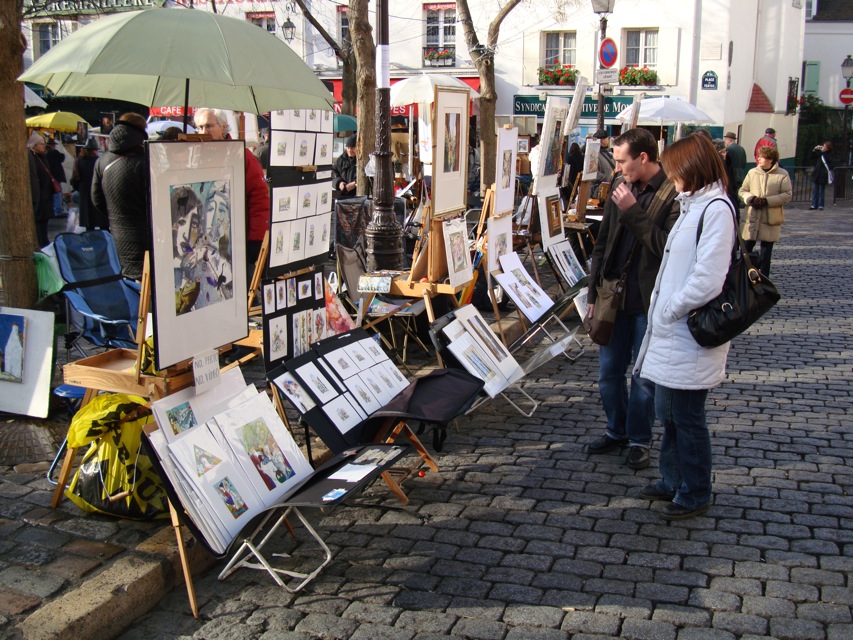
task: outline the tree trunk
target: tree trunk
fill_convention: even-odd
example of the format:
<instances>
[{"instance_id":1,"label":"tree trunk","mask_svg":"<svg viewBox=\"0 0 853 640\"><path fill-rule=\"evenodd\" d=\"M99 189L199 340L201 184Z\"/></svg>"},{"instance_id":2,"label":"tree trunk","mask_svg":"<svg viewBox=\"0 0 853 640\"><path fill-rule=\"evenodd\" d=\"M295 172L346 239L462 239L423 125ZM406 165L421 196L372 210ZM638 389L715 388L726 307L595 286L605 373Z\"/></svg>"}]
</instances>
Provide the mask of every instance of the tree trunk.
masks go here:
<instances>
[{"instance_id":1,"label":"tree trunk","mask_svg":"<svg viewBox=\"0 0 853 640\"><path fill-rule=\"evenodd\" d=\"M23 71L23 54L27 46L21 31L23 4L22 0L0 2L0 51L5 62L0 67L0 276L2 280L5 305L23 308L33 308L37 299L38 290L33 253L38 248L30 187L23 103L23 86L15 80Z\"/></svg>"},{"instance_id":2,"label":"tree trunk","mask_svg":"<svg viewBox=\"0 0 853 640\"><path fill-rule=\"evenodd\" d=\"M350 0L348 15L351 35L357 66L356 84L357 88L357 111L358 123L357 154L358 160L357 193L364 196L368 191L368 180L363 170L376 146L375 104L376 100L375 49L371 26L368 19L368 0Z\"/></svg>"},{"instance_id":3,"label":"tree trunk","mask_svg":"<svg viewBox=\"0 0 853 640\"><path fill-rule=\"evenodd\" d=\"M475 30L467 0L457 0L458 21L462 24L466 43L473 62L478 70L480 81L481 181L481 190L490 187L495 180L497 144L495 130L495 112L497 96L495 85L494 56L501 24L511 10L520 4L521 0L510 0L502 7L489 25L486 46L482 45Z\"/></svg>"},{"instance_id":4,"label":"tree trunk","mask_svg":"<svg viewBox=\"0 0 853 640\"><path fill-rule=\"evenodd\" d=\"M354 115L355 113L357 91L356 86L356 72L357 68L356 59L353 54L351 42L345 41L340 46L328 32L316 19L310 11L303 0L294 0L309 22L329 45L341 61L342 67L342 102L341 113Z\"/></svg>"}]
</instances>

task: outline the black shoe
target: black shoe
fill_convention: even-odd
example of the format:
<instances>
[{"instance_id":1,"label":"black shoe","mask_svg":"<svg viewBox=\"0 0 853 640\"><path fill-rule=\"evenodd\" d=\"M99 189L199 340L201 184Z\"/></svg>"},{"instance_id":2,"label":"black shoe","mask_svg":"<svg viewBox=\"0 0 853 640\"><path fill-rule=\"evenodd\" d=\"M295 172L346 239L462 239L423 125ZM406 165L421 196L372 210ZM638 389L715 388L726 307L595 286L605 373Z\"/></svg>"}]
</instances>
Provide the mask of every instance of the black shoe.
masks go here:
<instances>
[{"instance_id":1,"label":"black shoe","mask_svg":"<svg viewBox=\"0 0 853 640\"><path fill-rule=\"evenodd\" d=\"M684 507L675 503L667 504L659 514L662 519L669 521L677 521L689 519L706 513L710 509L710 504L695 508Z\"/></svg>"},{"instance_id":2,"label":"black shoe","mask_svg":"<svg viewBox=\"0 0 853 640\"><path fill-rule=\"evenodd\" d=\"M630 446L626 462L626 466L635 470L639 470L644 469L650 466L650 462L649 449L641 446Z\"/></svg>"},{"instance_id":3,"label":"black shoe","mask_svg":"<svg viewBox=\"0 0 853 640\"><path fill-rule=\"evenodd\" d=\"M651 484L642 489L639 495L640 498L653 501L666 501L671 502L675 494L666 492L658 488L656 484Z\"/></svg>"},{"instance_id":4,"label":"black shoe","mask_svg":"<svg viewBox=\"0 0 853 640\"><path fill-rule=\"evenodd\" d=\"M813 206L811 206L810 205L809 210L814 210L817 208Z\"/></svg>"},{"instance_id":5,"label":"black shoe","mask_svg":"<svg viewBox=\"0 0 853 640\"><path fill-rule=\"evenodd\" d=\"M592 454L599 454L608 453L615 450L618 450L628 445L628 439L614 439L607 436L603 436L587 446L587 453Z\"/></svg>"}]
</instances>

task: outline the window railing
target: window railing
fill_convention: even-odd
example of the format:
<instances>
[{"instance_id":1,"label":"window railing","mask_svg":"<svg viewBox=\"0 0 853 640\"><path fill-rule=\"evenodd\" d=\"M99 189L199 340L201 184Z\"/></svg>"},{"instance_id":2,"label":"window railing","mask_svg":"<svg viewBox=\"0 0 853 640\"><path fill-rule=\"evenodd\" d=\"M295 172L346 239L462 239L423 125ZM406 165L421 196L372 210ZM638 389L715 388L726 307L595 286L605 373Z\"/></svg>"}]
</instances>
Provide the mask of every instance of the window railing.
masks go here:
<instances>
[{"instance_id":1,"label":"window railing","mask_svg":"<svg viewBox=\"0 0 853 640\"><path fill-rule=\"evenodd\" d=\"M423 62L424 66L436 66L453 67L456 63L456 58L455 53L457 49L453 46L444 47L432 46L423 47Z\"/></svg>"}]
</instances>

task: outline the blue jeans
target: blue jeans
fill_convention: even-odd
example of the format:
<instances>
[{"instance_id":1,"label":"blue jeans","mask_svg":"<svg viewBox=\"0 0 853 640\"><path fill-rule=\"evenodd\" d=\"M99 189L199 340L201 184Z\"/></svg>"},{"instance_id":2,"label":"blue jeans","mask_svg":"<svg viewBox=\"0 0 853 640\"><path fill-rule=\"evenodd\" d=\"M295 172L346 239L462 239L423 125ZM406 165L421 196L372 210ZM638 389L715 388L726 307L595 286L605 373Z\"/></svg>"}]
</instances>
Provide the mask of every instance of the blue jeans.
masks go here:
<instances>
[{"instance_id":1,"label":"blue jeans","mask_svg":"<svg viewBox=\"0 0 853 640\"><path fill-rule=\"evenodd\" d=\"M826 185L821 184L813 183L813 186L811 200L811 208L824 208L825 200L825 191Z\"/></svg>"},{"instance_id":2,"label":"blue jeans","mask_svg":"<svg viewBox=\"0 0 853 640\"><path fill-rule=\"evenodd\" d=\"M710 438L706 423L705 404L709 390L681 390L655 385L655 404L657 416L664 428L661 446L659 466L661 477L657 487L665 492L674 494L673 502L688 509L696 509L709 504L711 496L711 474L712 458Z\"/></svg>"},{"instance_id":3,"label":"blue jeans","mask_svg":"<svg viewBox=\"0 0 853 640\"><path fill-rule=\"evenodd\" d=\"M629 366L635 361L647 327L647 317L645 313L629 313L619 312L615 320L612 338L609 345L600 347L599 358L599 389L608 423L606 435L611 438L621 440L628 438L629 444L649 447L651 440L654 417L654 403L655 385L633 374L629 393L626 376Z\"/></svg>"},{"instance_id":4,"label":"blue jeans","mask_svg":"<svg viewBox=\"0 0 853 640\"><path fill-rule=\"evenodd\" d=\"M55 216L62 216L65 212L63 202L63 193L53 193L53 200L54 212Z\"/></svg>"}]
</instances>

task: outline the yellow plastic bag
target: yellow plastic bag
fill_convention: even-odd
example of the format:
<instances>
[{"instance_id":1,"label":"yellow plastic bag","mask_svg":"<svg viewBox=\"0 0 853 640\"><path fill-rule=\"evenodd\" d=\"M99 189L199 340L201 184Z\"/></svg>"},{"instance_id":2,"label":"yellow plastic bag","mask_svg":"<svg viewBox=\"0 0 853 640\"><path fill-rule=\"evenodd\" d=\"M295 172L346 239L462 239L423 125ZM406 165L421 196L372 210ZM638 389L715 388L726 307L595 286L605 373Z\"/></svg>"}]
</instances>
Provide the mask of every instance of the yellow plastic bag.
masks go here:
<instances>
[{"instance_id":1,"label":"yellow plastic bag","mask_svg":"<svg viewBox=\"0 0 853 640\"><path fill-rule=\"evenodd\" d=\"M150 412L123 422L126 417L146 404L145 398L126 394L104 394L97 396L74 416L68 432L68 448L77 448L89 445L80 467L66 490L65 495L83 510L133 519L163 518L168 516L167 498L160 480L147 455L140 452L142 427L151 420ZM109 498L121 495L116 501Z\"/></svg>"}]
</instances>

